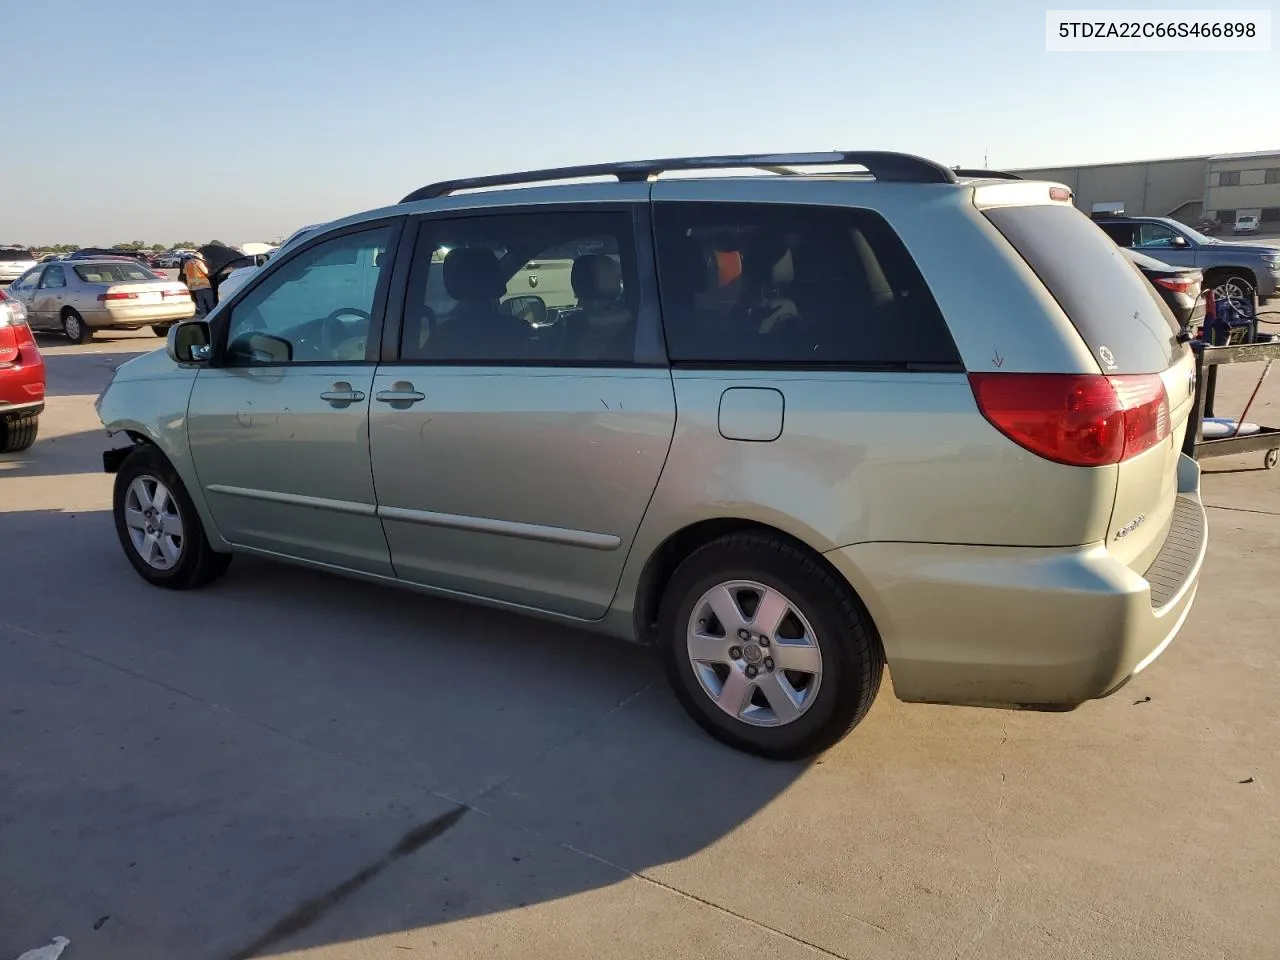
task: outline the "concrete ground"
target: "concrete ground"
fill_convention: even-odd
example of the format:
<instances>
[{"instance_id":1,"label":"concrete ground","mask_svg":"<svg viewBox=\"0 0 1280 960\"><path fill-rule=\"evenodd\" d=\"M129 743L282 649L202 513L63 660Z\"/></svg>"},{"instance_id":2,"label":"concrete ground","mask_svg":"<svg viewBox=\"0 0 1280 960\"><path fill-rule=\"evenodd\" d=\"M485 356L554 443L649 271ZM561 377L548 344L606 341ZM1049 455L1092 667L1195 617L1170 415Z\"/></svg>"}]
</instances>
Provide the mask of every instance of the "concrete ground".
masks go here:
<instances>
[{"instance_id":1,"label":"concrete ground","mask_svg":"<svg viewBox=\"0 0 1280 960\"><path fill-rule=\"evenodd\" d=\"M886 686L866 722L846 741L813 764L771 765L718 747L682 715L647 651L517 618L239 558L226 578L207 590L177 595L145 586L123 559L109 516L110 478L100 472L101 433L91 403L116 364L158 340L111 335L81 348L46 339L50 397L37 446L0 463L0 957L8 958L61 934L72 938L65 960L129 958L634 958L1239 958L1280 957L1280 695L1280 471L1261 471L1261 455L1205 463L1212 541L1198 602L1178 642L1118 695L1063 716L902 705ZM1257 367L1224 369L1219 414L1240 409ZM1280 424L1280 373L1255 405L1251 420Z\"/></svg>"}]
</instances>

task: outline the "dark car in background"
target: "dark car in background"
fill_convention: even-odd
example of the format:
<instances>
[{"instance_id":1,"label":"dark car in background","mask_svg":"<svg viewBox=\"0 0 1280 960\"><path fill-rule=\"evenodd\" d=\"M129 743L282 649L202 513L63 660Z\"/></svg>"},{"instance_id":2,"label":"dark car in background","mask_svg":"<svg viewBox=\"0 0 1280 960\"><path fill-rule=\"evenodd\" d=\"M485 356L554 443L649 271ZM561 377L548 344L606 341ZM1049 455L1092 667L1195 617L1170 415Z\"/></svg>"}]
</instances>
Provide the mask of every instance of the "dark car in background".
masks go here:
<instances>
[{"instance_id":1,"label":"dark car in background","mask_svg":"<svg viewBox=\"0 0 1280 960\"><path fill-rule=\"evenodd\" d=\"M1198 268L1203 271L1205 284L1214 289L1217 299L1230 301L1247 310L1255 291L1260 304L1280 294L1280 246L1267 243L1226 242L1203 235L1175 219L1164 217L1133 217L1111 214L1095 214L1093 218L1101 229L1121 247L1154 257L1167 264Z\"/></svg>"},{"instance_id":2,"label":"dark car in background","mask_svg":"<svg viewBox=\"0 0 1280 960\"><path fill-rule=\"evenodd\" d=\"M1201 295L1203 288L1203 272L1199 268L1175 266L1130 249L1122 248L1122 252L1137 268L1152 285L1168 306L1184 330L1202 322L1205 314L1205 302Z\"/></svg>"}]
</instances>

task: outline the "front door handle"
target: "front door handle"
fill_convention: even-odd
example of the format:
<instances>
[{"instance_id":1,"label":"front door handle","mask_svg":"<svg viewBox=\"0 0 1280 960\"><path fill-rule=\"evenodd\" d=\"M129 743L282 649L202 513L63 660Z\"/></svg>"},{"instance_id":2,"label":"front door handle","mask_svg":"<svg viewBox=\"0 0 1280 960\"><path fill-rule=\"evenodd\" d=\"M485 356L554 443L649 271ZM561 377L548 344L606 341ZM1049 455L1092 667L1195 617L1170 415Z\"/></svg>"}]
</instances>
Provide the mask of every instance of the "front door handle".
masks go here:
<instances>
[{"instance_id":1,"label":"front door handle","mask_svg":"<svg viewBox=\"0 0 1280 960\"><path fill-rule=\"evenodd\" d=\"M380 402L391 404L393 407L404 408L412 404L425 399L425 394L417 391L411 382L403 381L397 381L392 384L390 389L381 391L375 394L375 399Z\"/></svg>"},{"instance_id":2,"label":"front door handle","mask_svg":"<svg viewBox=\"0 0 1280 960\"><path fill-rule=\"evenodd\" d=\"M365 399L365 394L359 390L355 390L349 382L340 381L334 383L332 390L321 393L320 398L338 408L344 408L352 403L359 402Z\"/></svg>"}]
</instances>

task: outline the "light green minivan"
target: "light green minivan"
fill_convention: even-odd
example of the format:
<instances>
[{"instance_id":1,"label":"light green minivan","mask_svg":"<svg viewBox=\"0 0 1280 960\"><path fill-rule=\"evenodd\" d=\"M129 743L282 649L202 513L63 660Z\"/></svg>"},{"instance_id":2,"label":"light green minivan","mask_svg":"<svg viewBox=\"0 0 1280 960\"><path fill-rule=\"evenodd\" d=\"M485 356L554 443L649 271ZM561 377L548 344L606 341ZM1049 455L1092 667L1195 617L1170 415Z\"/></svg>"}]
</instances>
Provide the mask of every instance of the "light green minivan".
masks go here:
<instances>
[{"instance_id":1,"label":"light green minivan","mask_svg":"<svg viewBox=\"0 0 1280 960\"><path fill-rule=\"evenodd\" d=\"M206 318L172 328L166 350L124 364L98 402L107 431L130 442L103 455L115 479L114 517L126 557L157 586L195 588L224 572L234 553L248 553L537 615L656 646L679 700L707 731L731 745L777 759L809 755L836 742L868 712L886 664L902 700L1059 710L1111 693L1149 664L1176 635L1191 607L1207 542L1197 465L1180 452L1195 396L1194 361L1168 309L1061 185L955 171L912 155L873 152L696 158L579 167L433 184L388 207L326 224L286 247Z\"/></svg>"}]
</instances>

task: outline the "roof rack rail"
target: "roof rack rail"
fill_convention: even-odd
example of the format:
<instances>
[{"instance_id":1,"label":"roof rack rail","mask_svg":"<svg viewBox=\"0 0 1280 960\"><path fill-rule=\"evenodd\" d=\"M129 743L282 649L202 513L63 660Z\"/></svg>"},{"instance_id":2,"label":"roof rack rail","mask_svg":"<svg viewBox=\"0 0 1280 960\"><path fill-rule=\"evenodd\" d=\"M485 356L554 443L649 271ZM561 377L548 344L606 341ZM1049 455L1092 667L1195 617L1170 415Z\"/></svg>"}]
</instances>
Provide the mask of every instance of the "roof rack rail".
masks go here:
<instances>
[{"instance_id":1,"label":"roof rack rail","mask_svg":"<svg viewBox=\"0 0 1280 960\"><path fill-rule=\"evenodd\" d=\"M461 190L612 175L620 182L643 182L668 171L737 168L766 170L777 173L795 173L784 169L794 166L858 165L864 167L878 180L896 182L933 183L954 183L957 178L955 172L943 165L911 154L883 151L831 151L805 154L754 154L674 158L585 165L467 178L433 183L422 187L405 196L400 203L443 197Z\"/></svg>"},{"instance_id":2,"label":"roof rack rail","mask_svg":"<svg viewBox=\"0 0 1280 960\"><path fill-rule=\"evenodd\" d=\"M1022 177L1014 173L975 168L964 168L956 167L952 169L958 178L1023 180Z\"/></svg>"}]
</instances>

